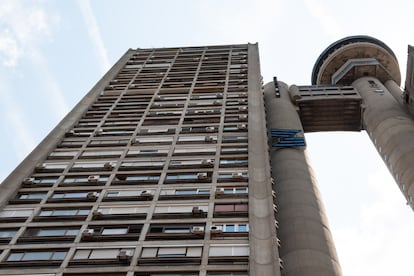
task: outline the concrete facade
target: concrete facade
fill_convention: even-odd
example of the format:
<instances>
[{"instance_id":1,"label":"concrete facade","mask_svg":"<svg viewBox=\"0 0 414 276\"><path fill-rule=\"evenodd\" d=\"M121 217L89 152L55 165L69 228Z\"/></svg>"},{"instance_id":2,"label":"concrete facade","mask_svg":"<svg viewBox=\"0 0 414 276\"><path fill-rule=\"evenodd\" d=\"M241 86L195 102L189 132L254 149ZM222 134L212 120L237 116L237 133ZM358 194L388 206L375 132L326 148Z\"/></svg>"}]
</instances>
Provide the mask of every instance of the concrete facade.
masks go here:
<instances>
[{"instance_id":1,"label":"concrete facade","mask_svg":"<svg viewBox=\"0 0 414 276\"><path fill-rule=\"evenodd\" d=\"M128 50L112 68L81 101L11 174L0 186L0 275L53 276L177 276L265 276L342 275L316 179L307 158L305 133L319 131L367 131L411 207L414 193L414 144L414 121L410 114L412 75L404 92L398 87L401 81L398 63L391 49L379 40L365 36L352 36L333 43L317 59L312 75L312 86L288 85L276 79L264 86L261 79L258 45L252 44Z\"/></svg>"}]
</instances>

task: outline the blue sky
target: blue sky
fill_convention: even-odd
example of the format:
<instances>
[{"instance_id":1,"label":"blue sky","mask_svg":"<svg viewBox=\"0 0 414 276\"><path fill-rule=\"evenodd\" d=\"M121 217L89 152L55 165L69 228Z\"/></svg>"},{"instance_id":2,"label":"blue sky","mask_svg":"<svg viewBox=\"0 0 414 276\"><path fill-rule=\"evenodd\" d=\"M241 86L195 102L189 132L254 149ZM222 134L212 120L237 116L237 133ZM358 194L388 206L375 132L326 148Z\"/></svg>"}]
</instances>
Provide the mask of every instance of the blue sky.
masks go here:
<instances>
[{"instance_id":1,"label":"blue sky","mask_svg":"<svg viewBox=\"0 0 414 276\"><path fill-rule=\"evenodd\" d=\"M0 0L0 130L1 136L0 180L4 179L11 171L47 134L117 60L129 48L161 47L259 42L262 72L265 82L271 81L273 76L289 84L309 84L312 67L320 53L334 41L348 35L364 34L373 36L385 42L398 56L404 81L407 44L414 44L414 33L411 18L414 2L401 0L387 1L375 0L357 1L297 0L251 1L233 0L117 1L102 0L96 1L36 1ZM327 133L307 135L309 155L318 178L341 263L345 275L412 275L411 249L414 245L414 214L406 205L398 189L365 133Z\"/></svg>"}]
</instances>

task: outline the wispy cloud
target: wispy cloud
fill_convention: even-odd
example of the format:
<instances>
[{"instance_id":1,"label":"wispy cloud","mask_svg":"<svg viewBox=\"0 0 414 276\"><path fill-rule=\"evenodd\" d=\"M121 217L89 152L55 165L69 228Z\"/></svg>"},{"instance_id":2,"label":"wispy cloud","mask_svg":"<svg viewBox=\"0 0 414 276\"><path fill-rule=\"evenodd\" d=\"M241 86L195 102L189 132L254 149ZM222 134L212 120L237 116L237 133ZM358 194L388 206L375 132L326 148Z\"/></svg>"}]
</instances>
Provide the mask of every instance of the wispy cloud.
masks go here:
<instances>
[{"instance_id":1,"label":"wispy cloud","mask_svg":"<svg viewBox=\"0 0 414 276\"><path fill-rule=\"evenodd\" d=\"M100 63L101 69L105 74L110 67L110 63L107 55L107 51L103 42L100 31L89 0L78 0L78 5L81 11L83 17L85 21L89 35L96 50L97 56L98 54L98 59Z\"/></svg>"},{"instance_id":2,"label":"wispy cloud","mask_svg":"<svg viewBox=\"0 0 414 276\"><path fill-rule=\"evenodd\" d=\"M3 67L3 78L2 90L0 95L3 108L4 115L1 122L11 137L14 144L15 151L19 158L26 155L35 145L35 140L30 133L29 120L24 111L21 107L21 103L15 99L15 91L11 82L5 89L4 80L10 77L12 80L12 74L13 70L4 70L6 68L11 68L15 71L19 71L19 63L23 59L32 63L33 67L36 68L40 82L44 84L46 96L44 97L52 108L57 118L61 118L68 109L63 95L40 49L43 44L52 37L54 26L58 25L60 19L55 13L48 11L46 7L40 2L35 1L31 2L12 0L2 0L0 3L0 63Z\"/></svg>"},{"instance_id":3,"label":"wispy cloud","mask_svg":"<svg viewBox=\"0 0 414 276\"><path fill-rule=\"evenodd\" d=\"M24 113L21 109L19 104L14 101L6 91L10 91L9 87L4 81L0 79L0 104L2 115L6 122L8 122L4 127L6 128L7 136L13 137L13 139L9 139L13 142L13 147L15 151L19 158L22 158L35 147L35 139L32 135L28 124L25 118Z\"/></svg>"},{"instance_id":4,"label":"wispy cloud","mask_svg":"<svg viewBox=\"0 0 414 276\"><path fill-rule=\"evenodd\" d=\"M35 5L36 4L29 5L25 2L9 0L2 0L0 3L0 61L4 66L13 67L17 66L19 59L28 55L31 49L38 46L51 36L51 26L56 24L59 19L57 16L48 14L44 9Z\"/></svg>"},{"instance_id":5,"label":"wispy cloud","mask_svg":"<svg viewBox=\"0 0 414 276\"><path fill-rule=\"evenodd\" d=\"M336 40L342 37L344 33L343 31L335 19L335 12L330 12L327 8L320 0L304 0L305 5L308 10L313 17L319 22L322 28L325 32L332 40Z\"/></svg>"},{"instance_id":6,"label":"wispy cloud","mask_svg":"<svg viewBox=\"0 0 414 276\"><path fill-rule=\"evenodd\" d=\"M66 102L64 95L58 83L54 78L50 70L47 62L42 54L34 49L32 49L30 57L31 62L36 65L37 70L36 72L43 81L45 97L49 103L51 109L58 119L63 118L69 110L69 106Z\"/></svg>"},{"instance_id":7,"label":"wispy cloud","mask_svg":"<svg viewBox=\"0 0 414 276\"><path fill-rule=\"evenodd\" d=\"M404 200L392 178L387 171L381 171L371 176L369 182L370 191L375 195L376 200L372 202L367 203L360 212L359 216L354 219L356 223L352 226L345 228L333 230L337 237L338 253L344 268L344 275L375 275L379 276L394 275L404 275L404 271L409 271L411 268L411 250L414 245L413 239L409 239L414 231L414 222L412 219L412 212L408 206L401 213L401 205ZM378 270L378 265L383 263L396 265L381 266Z\"/></svg>"}]
</instances>

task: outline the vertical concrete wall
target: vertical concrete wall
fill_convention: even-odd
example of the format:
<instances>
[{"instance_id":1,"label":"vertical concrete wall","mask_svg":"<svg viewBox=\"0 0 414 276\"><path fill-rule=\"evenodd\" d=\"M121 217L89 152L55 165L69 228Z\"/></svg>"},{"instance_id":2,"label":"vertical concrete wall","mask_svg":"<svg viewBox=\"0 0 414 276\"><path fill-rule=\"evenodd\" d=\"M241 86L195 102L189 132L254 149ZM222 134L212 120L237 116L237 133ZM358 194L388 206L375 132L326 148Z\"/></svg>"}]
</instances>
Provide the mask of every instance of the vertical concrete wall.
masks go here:
<instances>
[{"instance_id":1,"label":"vertical concrete wall","mask_svg":"<svg viewBox=\"0 0 414 276\"><path fill-rule=\"evenodd\" d=\"M276 203L278 211L276 217L279 223L278 236L281 242L279 254L283 261L282 275L291 276L323 276L342 275L336 252L321 199L313 173L308 163L304 149L296 148L272 148L270 152L272 175L275 179L274 189L276 193ZM265 99L268 128L291 129L302 129L300 119L294 106L290 100L287 85L279 82L280 98L275 97L275 88L274 83L270 83L265 86Z\"/></svg>"},{"instance_id":2,"label":"vertical concrete wall","mask_svg":"<svg viewBox=\"0 0 414 276\"><path fill-rule=\"evenodd\" d=\"M372 77L365 77L357 80L352 84L358 91L362 97L364 106L363 117L363 123L367 132L400 188L409 203L413 208L414 184L414 122L412 118L401 104L400 105L387 88L378 80ZM395 86L387 82L390 88L395 89Z\"/></svg>"},{"instance_id":3,"label":"vertical concrete wall","mask_svg":"<svg viewBox=\"0 0 414 276\"><path fill-rule=\"evenodd\" d=\"M272 206L273 201L269 160L265 114L263 108L264 105L261 86L259 58L257 44L249 44L248 53L249 74L248 79L248 107L249 111L248 124L249 129L248 133L249 145L248 143L249 156L249 206L250 244L251 249L249 263L249 275L266 276L276 276L280 275L279 259L273 209Z\"/></svg>"}]
</instances>

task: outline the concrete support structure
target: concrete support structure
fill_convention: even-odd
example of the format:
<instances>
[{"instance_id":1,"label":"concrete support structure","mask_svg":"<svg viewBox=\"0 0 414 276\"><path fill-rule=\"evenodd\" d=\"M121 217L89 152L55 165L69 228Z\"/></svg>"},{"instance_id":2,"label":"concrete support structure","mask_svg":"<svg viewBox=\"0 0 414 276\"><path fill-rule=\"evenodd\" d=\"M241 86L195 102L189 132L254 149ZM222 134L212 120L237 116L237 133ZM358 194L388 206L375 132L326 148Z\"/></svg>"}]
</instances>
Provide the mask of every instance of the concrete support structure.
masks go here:
<instances>
[{"instance_id":1,"label":"concrete support structure","mask_svg":"<svg viewBox=\"0 0 414 276\"><path fill-rule=\"evenodd\" d=\"M274 189L276 193L276 207L278 211L276 216L279 223L278 236L281 241L281 246L279 253L283 261L282 275L291 276L308 275L312 276L331 275L341 275L341 271L325 213L314 175L309 165L303 148L290 147L292 148L272 148L270 152L272 170L272 174L275 179ZM290 99L287 85L279 82L279 89L280 97L275 97L275 83L270 83L265 86L265 97L268 128L273 129L300 130L303 135L303 129L297 112Z\"/></svg>"},{"instance_id":2,"label":"concrete support structure","mask_svg":"<svg viewBox=\"0 0 414 276\"><path fill-rule=\"evenodd\" d=\"M396 100L391 93L378 79L371 77L364 77L355 81L353 85L362 97L364 102L363 122L366 130L370 137L394 178L399 185L402 192L406 198L408 202L411 206L414 194L414 171L412 167L414 163L414 122L412 118ZM389 87L395 87L395 84L392 80L387 82Z\"/></svg>"}]
</instances>

